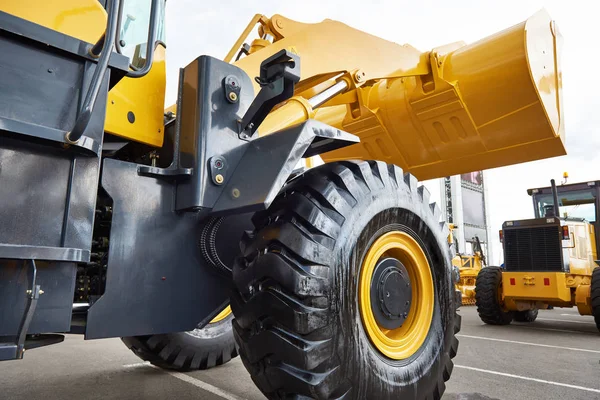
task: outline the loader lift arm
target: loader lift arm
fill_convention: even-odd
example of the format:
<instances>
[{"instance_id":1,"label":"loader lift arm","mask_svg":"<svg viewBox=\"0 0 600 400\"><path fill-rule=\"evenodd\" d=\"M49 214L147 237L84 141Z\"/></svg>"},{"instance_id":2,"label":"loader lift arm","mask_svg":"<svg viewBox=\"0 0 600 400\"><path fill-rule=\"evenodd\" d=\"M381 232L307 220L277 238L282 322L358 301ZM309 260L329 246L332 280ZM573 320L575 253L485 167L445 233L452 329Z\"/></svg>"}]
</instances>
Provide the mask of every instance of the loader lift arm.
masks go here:
<instances>
[{"instance_id":1,"label":"loader lift arm","mask_svg":"<svg viewBox=\"0 0 600 400\"><path fill-rule=\"evenodd\" d=\"M315 24L303 24L275 14L272 18L257 16L250 22L259 25L259 36L249 45L249 54L233 63L252 76L258 75L258 65L264 59L282 49L296 52L302 59L302 75L293 99L268 116L258 132L263 135L312 117L361 137L361 144L323 156L325 162L351 158L383 160L399 165L422 180L523 162L565 154L560 59L562 36L545 11L540 11L526 21L473 44L454 43L422 52L407 44L401 45L367 34L335 21L328 20ZM349 89L319 107L306 103L307 99L339 83L343 74ZM247 28L224 60L231 61L248 33ZM495 82L505 85L501 91L493 89Z\"/></svg>"}]
</instances>

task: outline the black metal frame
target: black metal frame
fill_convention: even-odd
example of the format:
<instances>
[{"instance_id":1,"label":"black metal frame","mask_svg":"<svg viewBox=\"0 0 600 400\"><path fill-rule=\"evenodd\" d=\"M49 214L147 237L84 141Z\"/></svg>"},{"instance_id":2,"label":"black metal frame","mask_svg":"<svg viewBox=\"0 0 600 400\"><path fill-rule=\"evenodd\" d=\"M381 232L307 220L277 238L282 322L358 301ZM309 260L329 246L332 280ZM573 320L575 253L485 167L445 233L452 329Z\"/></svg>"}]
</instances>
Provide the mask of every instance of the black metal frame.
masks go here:
<instances>
[{"instance_id":1,"label":"black metal frame","mask_svg":"<svg viewBox=\"0 0 600 400\"><path fill-rule=\"evenodd\" d=\"M201 56L181 71L177 124L173 140L173 161L168 168L160 168L109 159L103 161L102 186L114 201L110 242L120 244L109 248L106 292L88 310L86 332L87 339L117 336L129 336L190 330L211 320L228 301L231 280L202 253L202 228L216 216L227 216L220 226L228 234L216 242L222 254L237 253L238 242L245 230L251 229L250 217L254 211L266 209L294 170L298 160L359 142L357 137L314 120L250 141L239 138L239 116L245 114L254 98L250 78L239 68L211 57ZM233 76L239 89L236 102L230 102L226 86ZM215 173L223 176L217 182ZM144 308L138 307L143 298Z\"/></svg>"},{"instance_id":2,"label":"black metal frame","mask_svg":"<svg viewBox=\"0 0 600 400\"><path fill-rule=\"evenodd\" d=\"M62 335L44 335L45 332L63 332L69 329L75 277L76 263L89 261L102 145L107 92L127 74L128 62L126 57L105 50L99 60L91 52L93 45L0 11L0 52L8 56L0 58L0 65L6 73L0 75L0 201L0 303L0 359L22 358L24 349L62 341ZM77 143L70 143L65 136L74 129L82 134ZM107 22L114 27L115 15L114 7ZM42 287L47 293L40 297Z\"/></svg>"},{"instance_id":3,"label":"black metal frame","mask_svg":"<svg viewBox=\"0 0 600 400\"><path fill-rule=\"evenodd\" d=\"M241 131L242 138L251 137L274 106L291 97L294 92L294 86L300 79L300 58L296 55L284 49L279 51L262 62L260 68L260 76L255 79L262 86L260 91L243 117L241 123Z\"/></svg>"}]
</instances>

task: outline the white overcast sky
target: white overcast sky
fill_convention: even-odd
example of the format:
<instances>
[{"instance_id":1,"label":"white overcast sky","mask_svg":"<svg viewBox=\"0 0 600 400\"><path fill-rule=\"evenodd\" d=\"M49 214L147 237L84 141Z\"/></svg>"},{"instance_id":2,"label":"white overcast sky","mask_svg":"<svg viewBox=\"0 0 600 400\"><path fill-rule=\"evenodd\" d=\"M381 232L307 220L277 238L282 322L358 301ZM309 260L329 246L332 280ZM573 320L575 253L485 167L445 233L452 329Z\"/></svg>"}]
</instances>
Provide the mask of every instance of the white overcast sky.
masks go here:
<instances>
[{"instance_id":1,"label":"white overcast sky","mask_svg":"<svg viewBox=\"0 0 600 400\"><path fill-rule=\"evenodd\" d=\"M541 8L545 8L556 21L564 38L562 60L567 156L490 170L488 174L489 204L494 239L504 220L532 218L532 205L526 189L532 187L547 186L551 177L560 182L563 171L569 171L571 182L600 179L600 137L598 133L600 126L600 39L598 19L600 4L596 1L491 1L443 0L401 1L397 0L345 1L313 0L293 1L279 0L247 1L168 0L167 5L167 103L172 104L176 97L178 69L202 54L223 58L254 14L259 13L269 16L279 14L303 22L318 22L327 18L337 20L364 31L401 44L408 43L423 51L459 40L469 43L525 20ZM494 262L500 262L500 247L496 242Z\"/></svg>"}]
</instances>

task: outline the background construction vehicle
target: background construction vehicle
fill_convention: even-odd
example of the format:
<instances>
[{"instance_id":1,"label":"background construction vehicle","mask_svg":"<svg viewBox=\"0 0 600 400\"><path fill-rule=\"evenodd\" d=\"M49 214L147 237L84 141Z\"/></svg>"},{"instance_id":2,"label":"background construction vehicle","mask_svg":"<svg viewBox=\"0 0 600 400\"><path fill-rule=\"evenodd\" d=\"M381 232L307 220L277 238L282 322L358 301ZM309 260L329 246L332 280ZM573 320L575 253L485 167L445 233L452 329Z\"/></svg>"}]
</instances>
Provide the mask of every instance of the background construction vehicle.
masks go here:
<instances>
[{"instance_id":1,"label":"background construction vehicle","mask_svg":"<svg viewBox=\"0 0 600 400\"><path fill-rule=\"evenodd\" d=\"M207 367L227 360L230 341L214 338L231 325L213 320L231 302L234 332L242 360L259 388L268 398L440 398L452 370L460 321L446 228L426 189L415 178L425 179L564 154L559 58L560 36L547 14L540 12L524 22L471 45L455 43L424 52L372 36L332 20L306 25L280 16L255 16L224 61L201 55L181 70L177 105L164 113L164 1L121 0L4 0L0 6L0 54L0 70L0 78L0 359L22 359L24 350L61 341L60 332L84 332L86 339L122 337L135 353L162 366L184 369ZM301 159L320 155L327 164L291 176ZM258 24L259 37L246 46L243 42ZM74 297L88 305L73 308ZM192 335L207 328L213 335Z\"/></svg>"},{"instance_id":2,"label":"background construction vehicle","mask_svg":"<svg viewBox=\"0 0 600 400\"><path fill-rule=\"evenodd\" d=\"M504 269L497 267L483 268L479 273L476 284L476 304L482 321L489 324L500 325L509 324L513 319L522 322L534 322L540 309L555 307L576 307L581 315L593 315L600 330L600 269L597 265L597 252L600 236L595 235L599 228L598 213L600 206L600 181L586 182L556 186L553 179L550 187L529 189L527 194L532 195L535 219L507 221L500 232L504 250Z\"/></svg>"},{"instance_id":3,"label":"background construction vehicle","mask_svg":"<svg viewBox=\"0 0 600 400\"><path fill-rule=\"evenodd\" d=\"M459 280L455 287L461 292L462 300L462 305L475 305L475 285L477 276L482 267L486 265L486 260L479 237L475 236L474 238L473 255L461 254L458 250L458 246L456 246L457 250L455 255L452 260L452 264L458 269L459 275Z\"/></svg>"}]
</instances>

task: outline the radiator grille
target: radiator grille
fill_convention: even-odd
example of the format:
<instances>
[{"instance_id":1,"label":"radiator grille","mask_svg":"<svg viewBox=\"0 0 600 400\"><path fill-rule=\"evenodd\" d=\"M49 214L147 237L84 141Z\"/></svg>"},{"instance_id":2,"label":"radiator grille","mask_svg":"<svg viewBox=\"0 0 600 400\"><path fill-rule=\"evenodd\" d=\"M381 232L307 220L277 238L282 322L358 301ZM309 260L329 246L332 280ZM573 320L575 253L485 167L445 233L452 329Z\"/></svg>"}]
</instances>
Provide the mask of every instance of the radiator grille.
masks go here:
<instances>
[{"instance_id":1,"label":"radiator grille","mask_svg":"<svg viewBox=\"0 0 600 400\"><path fill-rule=\"evenodd\" d=\"M562 245L559 227L555 225L547 226L504 230L505 269L508 271L522 272L529 271L563 271L562 258L561 254L562 250Z\"/></svg>"}]
</instances>

